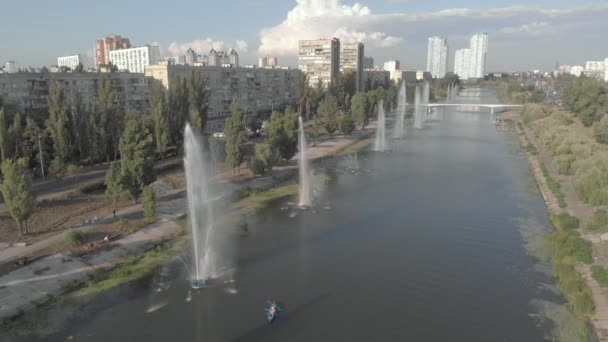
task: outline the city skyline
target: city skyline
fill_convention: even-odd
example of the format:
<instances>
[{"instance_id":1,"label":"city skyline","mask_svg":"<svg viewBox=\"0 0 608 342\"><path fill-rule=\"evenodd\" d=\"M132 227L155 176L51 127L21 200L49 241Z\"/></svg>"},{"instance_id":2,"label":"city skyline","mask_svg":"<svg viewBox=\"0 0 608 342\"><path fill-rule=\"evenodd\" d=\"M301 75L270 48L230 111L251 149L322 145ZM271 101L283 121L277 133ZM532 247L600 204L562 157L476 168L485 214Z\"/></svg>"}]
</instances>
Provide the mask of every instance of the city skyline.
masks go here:
<instances>
[{"instance_id":1,"label":"city skyline","mask_svg":"<svg viewBox=\"0 0 608 342\"><path fill-rule=\"evenodd\" d=\"M193 8L210 9L220 12L230 10L232 21L240 25L225 25L222 16L205 16L205 20L195 20L191 14L172 7L148 5L143 7L139 1L120 5L126 9L110 17L85 19L75 14L95 11L100 5L86 5L69 0L60 9L44 2L37 5L44 17L22 8L24 4L15 3L14 14L0 24L1 32L14 32L7 35L0 52L0 61L15 60L21 68L28 65L39 66L56 64L57 57L84 54L92 57L95 39L113 34L120 34L130 38L132 45L136 47L155 43L160 45L163 56L183 55L190 46L199 53L208 51L211 47L224 50L234 48L238 51L243 64L256 64L260 55L275 55L283 65L297 66L297 43L300 39L339 38L345 43L359 41L365 44L367 56L374 57L377 65L390 58L399 58L406 68L424 69L426 65L426 44L429 36L437 35L447 38L453 48L466 45L469 36L477 32L488 32L492 37L492 52L488 57L487 71L510 71L526 69L541 69L550 70L557 59L564 64L581 64L588 60L603 60L606 53L594 40L601 38L601 28L607 26L601 19L608 11L608 1L570 4L565 1L538 1L531 5L515 5L506 1L494 1L490 4L479 1L466 1L455 6L445 0L429 4L413 1L388 0L355 2L334 0L265 1L264 6L237 1L238 12L224 4L204 5L192 4ZM168 17L180 17L180 22L163 30L153 24ZM22 24L27 19L20 13L27 13L29 22L36 22L26 27ZM147 16L136 17L143 10ZM453 51L449 57L450 62L454 57Z\"/></svg>"}]
</instances>

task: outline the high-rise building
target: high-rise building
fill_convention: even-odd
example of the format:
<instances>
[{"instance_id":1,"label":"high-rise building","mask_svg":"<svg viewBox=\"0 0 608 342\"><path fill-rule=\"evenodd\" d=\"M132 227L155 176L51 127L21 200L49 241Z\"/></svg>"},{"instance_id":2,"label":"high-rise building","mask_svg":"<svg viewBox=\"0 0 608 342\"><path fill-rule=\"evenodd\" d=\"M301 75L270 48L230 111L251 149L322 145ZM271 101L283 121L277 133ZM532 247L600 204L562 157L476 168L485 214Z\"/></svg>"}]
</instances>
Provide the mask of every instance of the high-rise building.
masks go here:
<instances>
[{"instance_id":1,"label":"high-rise building","mask_svg":"<svg viewBox=\"0 0 608 342\"><path fill-rule=\"evenodd\" d=\"M345 44L341 45L340 58L340 69L343 73L346 70L351 70L355 73L356 83L356 91L363 91L363 73L364 45L361 43L355 43L353 44Z\"/></svg>"},{"instance_id":2,"label":"high-rise building","mask_svg":"<svg viewBox=\"0 0 608 342\"><path fill-rule=\"evenodd\" d=\"M456 50L455 54L454 69L454 73L458 75L460 79L466 80L470 78L470 65L472 53L471 49L459 49L461 50Z\"/></svg>"},{"instance_id":3,"label":"high-rise building","mask_svg":"<svg viewBox=\"0 0 608 342\"><path fill-rule=\"evenodd\" d=\"M188 65L194 65L195 62L197 62L197 55L195 51L191 48L189 48L186 53L185 58L185 63Z\"/></svg>"},{"instance_id":4,"label":"high-rise building","mask_svg":"<svg viewBox=\"0 0 608 342\"><path fill-rule=\"evenodd\" d=\"M229 54L229 63L231 66L232 67L239 67L239 57L237 51L234 49L232 49Z\"/></svg>"},{"instance_id":5,"label":"high-rise building","mask_svg":"<svg viewBox=\"0 0 608 342\"><path fill-rule=\"evenodd\" d=\"M606 67L605 63L602 59L601 61L587 61L585 65L585 69L584 72L585 76L592 78L600 79L604 79Z\"/></svg>"},{"instance_id":6,"label":"high-rise building","mask_svg":"<svg viewBox=\"0 0 608 342\"><path fill-rule=\"evenodd\" d=\"M331 39L305 40L299 40L299 53L298 64L301 71L308 75L310 84L314 87L320 80L325 88L327 88L336 81L340 68L340 41L336 38Z\"/></svg>"},{"instance_id":7,"label":"high-rise building","mask_svg":"<svg viewBox=\"0 0 608 342\"><path fill-rule=\"evenodd\" d=\"M483 78L485 74L486 60L488 45L488 38L487 33L480 33L482 34L477 34L471 37L470 43L471 55L471 68L469 78Z\"/></svg>"},{"instance_id":8,"label":"high-rise building","mask_svg":"<svg viewBox=\"0 0 608 342\"><path fill-rule=\"evenodd\" d=\"M124 38L119 35L113 35L107 37L96 40L95 45L95 65L97 68L101 65L107 65L110 60L110 52L116 50L131 48L130 42L128 38Z\"/></svg>"},{"instance_id":9,"label":"high-rise building","mask_svg":"<svg viewBox=\"0 0 608 342\"><path fill-rule=\"evenodd\" d=\"M447 72L448 68L448 50L447 39L445 38L435 36L428 39L427 58L427 66L426 70L432 74L434 78L443 78Z\"/></svg>"},{"instance_id":10,"label":"high-rise building","mask_svg":"<svg viewBox=\"0 0 608 342\"><path fill-rule=\"evenodd\" d=\"M16 65L17 64L13 61L9 61L4 64L4 73L15 73L18 71Z\"/></svg>"},{"instance_id":11,"label":"high-rise building","mask_svg":"<svg viewBox=\"0 0 608 342\"><path fill-rule=\"evenodd\" d=\"M265 56L263 57L259 57L259 62L258 66L261 68L273 68L278 66L278 61L276 57Z\"/></svg>"},{"instance_id":12,"label":"high-rise building","mask_svg":"<svg viewBox=\"0 0 608 342\"><path fill-rule=\"evenodd\" d=\"M571 66L569 71L570 75L572 75L578 77L582 75L584 71L584 67L582 66Z\"/></svg>"},{"instance_id":13,"label":"high-rise building","mask_svg":"<svg viewBox=\"0 0 608 342\"><path fill-rule=\"evenodd\" d=\"M145 67L149 65L157 65L161 59L160 56L160 50L159 46L146 45L146 46L134 48L115 50L110 52L110 62L114 65L121 71L128 71L134 73L144 73Z\"/></svg>"},{"instance_id":14,"label":"high-rise building","mask_svg":"<svg viewBox=\"0 0 608 342\"><path fill-rule=\"evenodd\" d=\"M363 61L363 68L366 69L373 69L374 67L374 58L372 57L364 56Z\"/></svg>"},{"instance_id":15,"label":"high-rise building","mask_svg":"<svg viewBox=\"0 0 608 342\"><path fill-rule=\"evenodd\" d=\"M400 61L398 60L389 60L385 62L383 66L383 70L388 71L390 76L389 75L390 80L395 81L393 82L398 83L400 81L402 77L402 73L400 67Z\"/></svg>"},{"instance_id":16,"label":"high-rise building","mask_svg":"<svg viewBox=\"0 0 608 342\"><path fill-rule=\"evenodd\" d=\"M67 67L73 70L80 64L84 67L86 67L86 62L85 58L82 54L78 54L72 56L58 57L57 61L57 65L60 67Z\"/></svg>"}]
</instances>

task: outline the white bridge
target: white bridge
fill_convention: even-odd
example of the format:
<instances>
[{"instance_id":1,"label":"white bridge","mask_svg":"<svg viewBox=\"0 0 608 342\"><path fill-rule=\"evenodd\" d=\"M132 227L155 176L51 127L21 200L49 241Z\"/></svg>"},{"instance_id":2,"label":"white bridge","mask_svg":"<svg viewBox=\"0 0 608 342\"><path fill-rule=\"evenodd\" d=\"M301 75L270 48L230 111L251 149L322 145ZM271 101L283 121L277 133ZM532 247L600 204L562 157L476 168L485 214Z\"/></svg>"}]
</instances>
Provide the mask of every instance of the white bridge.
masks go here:
<instances>
[{"instance_id":1,"label":"white bridge","mask_svg":"<svg viewBox=\"0 0 608 342\"><path fill-rule=\"evenodd\" d=\"M522 105L497 104L488 104L468 103L433 103L427 104L422 106L427 106L429 112L432 107L474 107L491 108L491 114L495 114L494 113L495 108L520 108L524 106Z\"/></svg>"}]
</instances>

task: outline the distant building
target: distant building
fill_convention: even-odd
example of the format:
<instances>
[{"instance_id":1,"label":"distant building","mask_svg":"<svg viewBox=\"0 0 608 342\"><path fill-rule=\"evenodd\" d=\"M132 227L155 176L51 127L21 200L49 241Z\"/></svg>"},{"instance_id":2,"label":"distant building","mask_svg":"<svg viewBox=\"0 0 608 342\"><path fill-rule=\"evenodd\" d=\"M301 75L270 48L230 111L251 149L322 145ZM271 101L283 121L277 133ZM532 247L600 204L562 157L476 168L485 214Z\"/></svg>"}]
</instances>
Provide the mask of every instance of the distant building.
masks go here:
<instances>
[{"instance_id":1,"label":"distant building","mask_svg":"<svg viewBox=\"0 0 608 342\"><path fill-rule=\"evenodd\" d=\"M605 61L601 60L603 61L587 61L586 63L584 72L585 76L592 78L601 79L603 80L605 75L606 66Z\"/></svg>"},{"instance_id":2,"label":"distant building","mask_svg":"<svg viewBox=\"0 0 608 342\"><path fill-rule=\"evenodd\" d=\"M166 58L167 62L172 65L185 65L186 63L186 56L172 56Z\"/></svg>"},{"instance_id":3,"label":"distant building","mask_svg":"<svg viewBox=\"0 0 608 342\"><path fill-rule=\"evenodd\" d=\"M9 61L4 64L4 73L16 73L18 70L15 62L13 61Z\"/></svg>"},{"instance_id":4,"label":"distant building","mask_svg":"<svg viewBox=\"0 0 608 342\"><path fill-rule=\"evenodd\" d=\"M97 39L95 43L95 67L99 69L99 65L107 65L110 61L110 52L117 50L131 48L130 42L128 38L124 38L119 35L113 35L101 39Z\"/></svg>"},{"instance_id":5,"label":"distant building","mask_svg":"<svg viewBox=\"0 0 608 342\"><path fill-rule=\"evenodd\" d=\"M427 56L427 65L426 70L432 74L434 78L442 78L446 75L448 68L448 55L449 51L447 42L447 38L437 37L435 36L428 39Z\"/></svg>"},{"instance_id":6,"label":"distant building","mask_svg":"<svg viewBox=\"0 0 608 342\"><path fill-rule=\"evenodd\" d=\"M374 58L372 57L364 56L363 61L363 68L366 69L373 69L374 67Z\"/></svg>"},{"instance_id":7,"label":"distant building","mask_svg":"<svg viewBox=\"0 0 608 342\"><path fill-rule=\"evenodd\" d=\"M16 111L26 115L35 115L48 110L48 101L49 89L52 79L56 80L58 86L63 89L67 100L71 103L75 95L79 93L84 110L94 110L100 77L107 78L117 97L116 100L124 104L126 110L136 110L145 114L149 109L151 78L146 77L142 74L124 73L70 73L28 72L26 73L0 74L0 96L5 102L13 105Z\"/></svg>"},{"instance_id":8,"label":"distant building","mask_svg":"<svg viewBox=\"0 0 608 342\"><path fill-rule=\"evenodd\" d=\"M231 50L228 57L230 66L233 67L239 67L239 57L237 52L235 49L231 49Z\"/></svg>"},{"instance_id":9,"label":"distant building","mask_svg":"<svg viewBox=\"0 0 608 342\"><path fill-rule=\"evenodd\" d=\"M259 61L258 65L261 69L262 68L270 67L270 68L278 66L278 61L276 57L265 56L263 57L259 57Z\"/></svg>"},{"instance_id":10,"label":"distant building","mask_svg":"<svg viewBox=\"0 0 608 342\"><path fill-rule=\"evenodd\" d=\"M470 42L470 47L466 49L457 50L455 54L454 71L461 79L468 79L472 78L477 79L485 77L486 62L488 46L488 37L486 33L480 33L482 34L477 34L471 37Z\"/></svg>"},{"instance_id":11,"label":"distant building","mask_svg":"<svg viewBox=\"0 0 608 342\"><path fill-rule=\"evenodd\" d=\"M305 40L299 40L299 53L298 64L301 71L308 75L310 84L314 87L320 80L325 88L327 88L336 81L340 68L340 41L336 38L331 39Z\"/></svg>"},{"instance_id":12,"label":"distant building","mask_svg":"<svg viewBox=\"0 0 608 342\"><path fill-rule=\"evenodd\" d=\"M353 44L341 44L340 61L340 71L351 70L355 73L356 83L356 91L363 91L363 79L362 75L363 73L364 45L361 43L357 43Z\"/></svg>"},{"instance_id":13,"label":"distant building","mask_svg":"<svg viewBox=\"0 0 608 342\"><path fill-rule=\"evenodd\" d=\"M234 97L238 98L240 110L247 114L260 112L269 114L273 109L282 110L288 105L296 106L298 99L298 89L299 73L297 69L261 68L245 67L221 68L210 66L195 67L191 66L155 65L146 67L145 75L160 81L169 90L177 77L187 77L194 71L200 74L206 85L209 96L209 121L207 127L207 131L218 131L223 129L225 119L231 115L231 105Z\"/></svg>"},{"instance_id":14,"label":"distant building","mask_svg":"<svg viewBox=\"0 0 608 342\"><path fill-rule=\"evenodd\" d=\"M147 45L146 46L133 48L110 51L110 62L114 65L121 71L127 71L135 73L143 73L146 66L158 64L161 59L160 56L160 50L159 46Z\"/></svg>"},{"instance_id":15,"label":"distant building","mask_svg":"<svg viewBox=\"0 0 608 342\"><path fill-rule=\"evenodd\" d=\"M455 54L454 69L454 73L459 76L459 79L466 80L472 77L471 74L472 49L461 49L460 50L456 50Z\"/></svg>"},{"instance_id":16,"label":"distant building","mask_svg":"<svg viewBox=\"0 0 608 342\"><path fill-rule=\"evenodd\" d=\"M191 48L189 48L186 53L185 58L185 63L188 65L194 65L194 64L197 60L197 55L195 51Z\"/></svg>"},{"instance_id":17,"label":"distant building","mask_svg":"<svg viewBox=\"0 0 608 342\"><path fill-rule=\"evenodd\" d=\"M87 68L85 56L81 54L77 54L72 56L58 57L57 62L58 67L66 67L70 69L71 70L75 70L76 68L79 64L83 66L83 68Z\"/></svg>"},{"instance_id":18,"label":"distant building","mask_svg":"<svg viewBox=\"0 0 608 342\"><path fill-rule=\"evenodd\" d=\"M379 69L367 69L363 71L364 85L364 91L368 91L378 86L388 86L390 81L390 72L385 70Z\"/></svg>"},{"instance_id":19,"label":"distant building","mask_svg":"<svg viewBox=\"0 0 608 342\"><path fill-rule=\"evenodd\" d=\"M389 77L393 82L397 83L400 81L402 74L401 75L400 65L400 61L398 60L390 60L385 62L383 68L384 70L389 72Z\"/></svg>"},{"instance_id":20,"label":"distant building","mask_svg":"<svg viewBox=\"0 0 608 342\"><path fill-rule=\"evenodd\" d=\"M578 77L582 75L584 71L584 67L582 66L571 66L569 72L569 74L574 76Z\"/></svg>"}]
</instances>

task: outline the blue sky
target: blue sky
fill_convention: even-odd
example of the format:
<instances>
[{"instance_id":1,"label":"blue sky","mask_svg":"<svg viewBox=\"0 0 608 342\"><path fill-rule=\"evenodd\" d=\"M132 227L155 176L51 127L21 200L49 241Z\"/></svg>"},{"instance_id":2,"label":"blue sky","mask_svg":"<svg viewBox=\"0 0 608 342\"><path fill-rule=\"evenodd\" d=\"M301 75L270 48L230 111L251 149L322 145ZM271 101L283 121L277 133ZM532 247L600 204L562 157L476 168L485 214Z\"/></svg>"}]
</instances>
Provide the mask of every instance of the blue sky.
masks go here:
<instances>
[{"instance_id":1,"label":"blue sky","mask_svg":"<svg viewBox=\"0 0 608 342\"><path fill-rule=\"evenodd\" d=\"M451 63L455 49L466 47L469 35L482 31L489 32L488 66L490 70L517 70L533 68L550 69L557 59L564 64L582 64L587 60L608 58L608 45L603 33L608 31L608 1L548 1L520 2L501 0L472 1L422 0L362 0L357 2L346 0L262 0L203 1L109 0L104 1L72 0L31 0L9 2L2 5L3 13L0 23L0 61L15 60L21 65L53 65L57 56L79 53L91 53L95 38L115 33L129 37L134 45L157 42L165 55L180 53L191 46L203 53L213 46L224 48L238 47L243 63L255 63L259 53L277 55L281 64L295 65L294 51L298 39L338 36L344 41L364 41L367 55L371 55L379 65L388 58L397 58L408 68L424 68L427 37L433 35L447 36L451 51Z\"/></svg>"}]
</instances>

